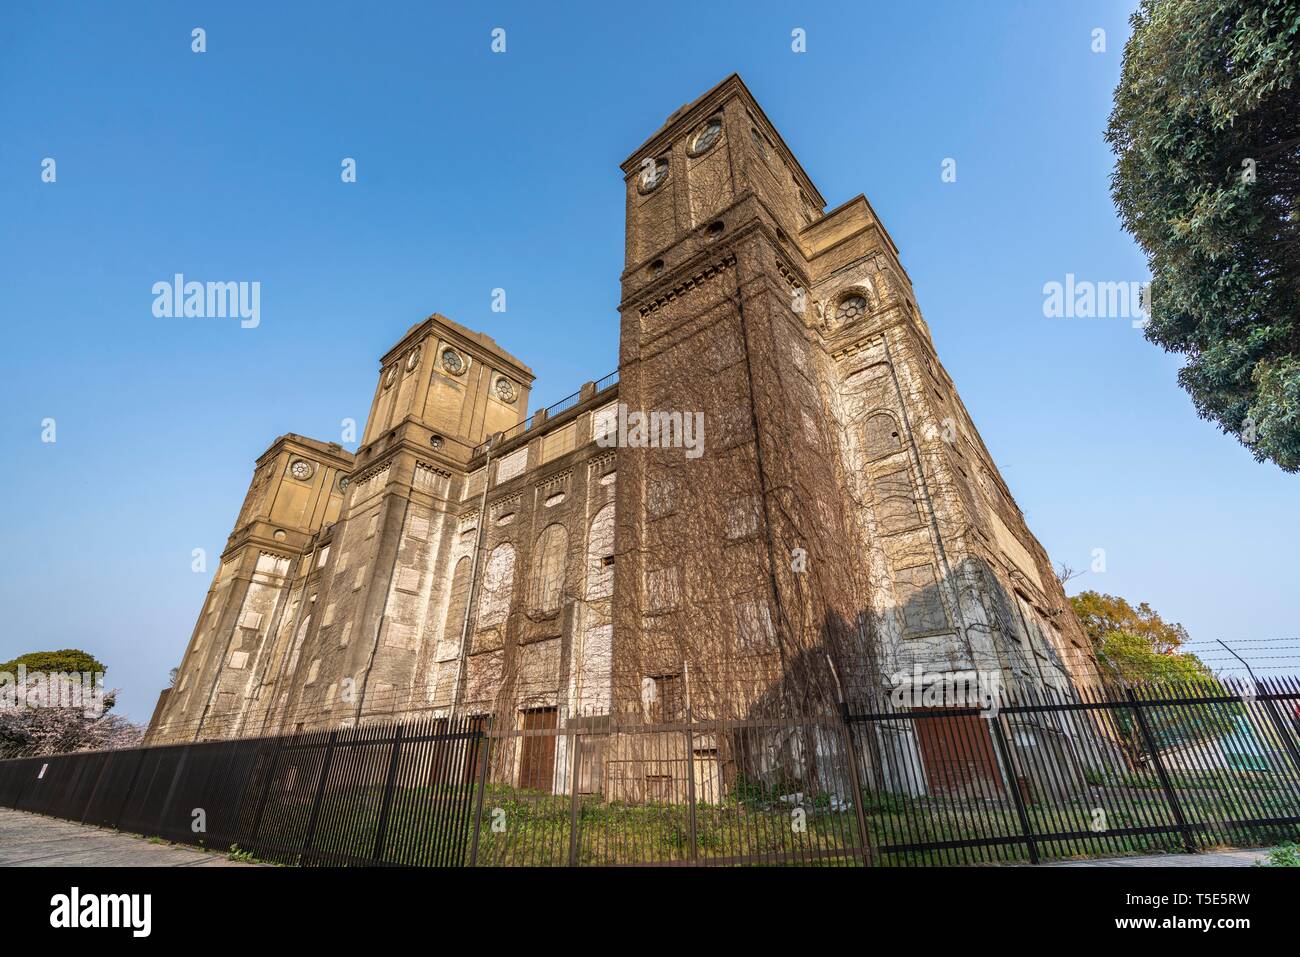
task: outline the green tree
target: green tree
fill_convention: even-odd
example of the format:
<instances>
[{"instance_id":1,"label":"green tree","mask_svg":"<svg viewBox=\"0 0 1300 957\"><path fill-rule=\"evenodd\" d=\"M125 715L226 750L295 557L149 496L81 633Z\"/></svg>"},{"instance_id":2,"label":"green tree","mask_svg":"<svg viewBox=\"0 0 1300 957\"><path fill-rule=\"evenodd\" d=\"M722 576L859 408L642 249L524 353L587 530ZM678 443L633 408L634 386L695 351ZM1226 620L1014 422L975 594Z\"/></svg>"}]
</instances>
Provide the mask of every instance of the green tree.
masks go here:
<instances>
[{"instance_id":1,"label":"green tree","mask_svg":"<svg viewBox=\"0 0 1300 957\"><path fill-rule=\"evenodd\" d=\"M25 665L27 672L59 673L106 672L106 667L90 654L78 649L65 649L54 651L43 651L27 653L0 665L0 672L15 673L19 665Z\"/></svg>"},{"instance_id":2,"label":"green tree","mask_svg":"<svg viewBox=\"0 0 1300 957\"><path fill-rule=\"evenodd\" d=\"M1209 670L1196 656L1180 651L1189 636L1182 624L1166 621L1145 602L1135 607L1122 598L1087 590L1070 599L1076 613L1091 641L1101 667L1109 677L1123 683L1202 680L1210 676Z\"/></svg>"},{"instance_id":3,"label":"green tree","mask_svg":"<svg viewBox=\"0 0 1300 957\"><path fill-rule=\"evenodd\" d=\"M1187 358L1178 376L1200 415L1245 443L1259 461L1270 459L1289 473L1300 469L1300 0L1144 0L1134 15L1107 137L1117 156L1111 190L1124 226L1146 251L1152 276L1147 339Z\"/></svg>"},{"instance_id":4,"label":"green tree","mask_svg":"<svg viewBox=\"0 0 1300 957\"><path fill-rule=\"evenodd\" d=\"M130 746L139 742L144 729L131 723L123 717L109 713L116 703L116 690L104 690L102 700L102 711L81 707L47 706L31 707L29 701L16 705L11 697L9 706L0 705L0 758L24 754L47 754ZM107 668L92 655L78 648L27 653L0 665L0 672L10 676L5 682L16 681L18 666L25 666L27 673L62 674L106 673Z\"/></svg>"},{"instance_id":5,"label":"green tree","mask_svg":"<svg viewBox=\"0 0 1300 957\"><path fill-rule=\"evenodd\" d=\"M1182 697L1189 686L1197 686L1192 698L1207 692L1223 693L1209 668L1194 655L1181 650L1189 635L1180 623L1166 621L1145 602L1133 607L1126 599L1087 590L1069 599L1094 648L1100 669L1115 683L1126 686L1154 683L1159 697ZM1208 704L1147 710L1147 726L1159 748L1218 737L1229 731L1243 711L1238 704ZM1130 714L1119 708L1109 713L1120 742L1135 762L1143 760L1148 748Z\"/></svg>"}]
</instances>

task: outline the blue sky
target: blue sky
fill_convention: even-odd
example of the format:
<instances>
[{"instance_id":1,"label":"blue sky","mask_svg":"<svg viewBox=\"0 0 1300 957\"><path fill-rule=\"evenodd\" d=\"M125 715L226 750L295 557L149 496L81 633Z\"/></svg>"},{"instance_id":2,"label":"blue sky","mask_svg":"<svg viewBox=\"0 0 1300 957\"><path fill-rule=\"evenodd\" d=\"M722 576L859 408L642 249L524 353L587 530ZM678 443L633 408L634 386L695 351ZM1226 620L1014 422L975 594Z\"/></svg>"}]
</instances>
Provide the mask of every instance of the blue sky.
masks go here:
<instances>
[{"instance_id":1,"label":"blue sky","mask_svg":"<svg viewBox=\"0 0 1300 957\"><path fill-rule=\"evenodd\" d=\"M1034 531L1054 558L1085 569L1102 547L1107 567L1071 583L1148 601L1203 640L1224 637L1264 657L1268 639L1298 632L1296 482L1199 420L1174 378L1180 362L1147 343L1127 319L1045 319L1042 285L1055 280L1144 281L1144 257L1118 226L1107 188L1112 159L1102 138L1121 61L1130 2L817 4L792 13L789 4L317 4L295 8L253 3L7 5L0 14L0 261L5 340L0 360L0 423L9 483L0 552L0 659L33 649L81 646L105 660L125 713L143 722L183 651L211 576L191 572L191 549L205 547L214 568L260 452L287 430L337 441L343 417L364 420L381 353L432 310L492 335L536 370L536 407L616 368L624 193L618 164L673 111L733 71L740 73L832 206L865 192L898 244L942 358ZM192 278L261 282L261 326L242 330L235 320L154 318L150 287L179 271ZM357 159L358 182L340 183L342 158ZM207 53L191 52L192 28L207 30ZM506 289L508 312L491 312L491 290ZM57 420L57 443L41 443L41 421ZM506 53L489 50L494 27L506 29ZM1093 28L1107 30L1107 52L1091 52ZM56 159L57 182L41 182L43 158ZM943 159L957 160L957 182L940 180ZM791 52L793 29L806 30L807 53Z\"/></svg>"}]
</instances>

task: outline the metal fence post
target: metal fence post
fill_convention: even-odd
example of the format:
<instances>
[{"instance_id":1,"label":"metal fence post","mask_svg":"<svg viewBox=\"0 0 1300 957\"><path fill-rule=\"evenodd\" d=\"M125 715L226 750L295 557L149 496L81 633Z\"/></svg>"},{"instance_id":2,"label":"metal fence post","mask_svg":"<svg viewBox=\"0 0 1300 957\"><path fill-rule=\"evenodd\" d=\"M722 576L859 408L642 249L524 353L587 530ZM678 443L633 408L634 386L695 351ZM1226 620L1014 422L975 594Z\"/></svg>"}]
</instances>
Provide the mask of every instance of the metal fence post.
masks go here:
<instances>
[{"instance_id":1,"label":"metal fence post","mask_svg":"<svg viewBox=\"0 0 1300 957\"><path fill-rule=\"evenodd\" d=\"M383 854L387 827L394 793L403 735L403 725L397 725L393 737L392 750L383 793L381 800L381 809L377 827L372 860L379 863Z\"/></svg>"},{"instance_id":2,"label":"metal fence post","mask_svg":"<svg viewBox=\"0 0 1300 957\"><path fill-rule=\"evenodd\" d=\"M102 782L112 765L113 759L119 752L108 752L103 759L93 787L87 796L78 822L84 824L87 815Z\"/></svg>"},{"instance_id":3,"label":"metal fence post","mask_svg":"<svg viewBox=\"0 0 1300 957\"><path fill-rule=\"evenodd\" d=\"M311 812L303 844L303 855L312 848L326 785L332 762L333 754L338 732L333 730L329 735Z\"/></svg>"},{"instance_id":4,"label":"metal fence post","mask_svg":"<svg viewBox=\"0 0 1300 957\"><path fill-rule=\"evenodd\" d=\"M170 832L164 829L164 823L177 789L187 766L193 744L187 744L182 747L181 757L173 774L172 779L158 816L155 832L158 836L164 836Z\"/></svg>"},{"instance_id":5,"label":"metal fence post","mask_svg":"<svg viewBox=\"0 0 1300 957\"><path fill-rule=\"evenodd\" d=\"M569 730L570 744L569 750L572 756L570 828L569 866L578 866L580 806L579 790L581 738L574 730Z\"/></svg>"},{"instance_id":6,"label":"metal fence post","mask_svg":"<svg viewBox=\"0 0 1300 957\"><path fill-rule=\"evenodd\" d=\"M852 785L852 801L859 830L859 848L863 866L870 866L873 862L868 836L867 825L863 805L863 793L866 786L860 776L848 705L842 699L839 704L842 721L842 732L847 755Z\"/></svg>"},{"instance_id":7,"label":"metal fence post","mask_svg":"<svg viewBox=\"0 0 1300 957\"><path fill-rule=\"evenodd\" d=\"M1179 802L1159 755L1154 738L1148 726L1141 709L1141 703L1131 688L1126 688L1126 694L1162 786L1166 794L1170 807L1183 838L1185 850L1189 853L1196 853L1197 849L1190 827L1184 816Z\"/></svg>"},{"instance_id":8,"label":"metal fence post","mask_svg":"<svg viewBox=\"0 0 1300 957\"><path fill-rule=\"evenodd\" d=\"M1262 701L1265 709L1282 743L1285 750L1291 758L1295 770L1300 774L1300 754L1292 738L1292 734L1275 709L1273 700L1267 696L1271 693L1256 680L1254 680L1256 699Z\"/></svg>"},{"instance_id":9,"label":"metal fence post","mask_svg":"<svg viewBox=\"0 0 1300 957\"><path fill-rule=\"evenodd\" d=\"M689 809L688 822L690 846L690 858L693 863L698 863L698 853L695 778L694 773L694 754L692 720L692 709L688 703L686 710L686 728L685 735L687 755L687 792Z\"/></svg>"},{"instance_id":10,"label":"metal fence post","mask_svg":"<svg viewBox=\"0 0 1300 957\"><path fill-rule=\"evenodd\" d=\"M129 783L117 812L113 817L111 826L116 829L120 827L121 819L132 796L146 757L147 751L142 748L138 750L138 760Z\"/></svg>"},{"instance_id":11,"label":"metal fence post","mask_svg":"<svg viewBox=\"0 0 1300 957\"><path fill-rule=\"evenodd\" d=\"M995 715L987 719L992 726L993 736L1005 766L1009 785L1020 823L1026 842L1031 864L1037 865L1039 861L1036 843L1020 789L1015 767L1012 761L1009 746L1001 726L1000 718Z\"/></svg>"},{"instance_id":12,"label":"metal fence post","mask_svg":"<svg viewBox=\"0 0 1300 957\"><path fill-rule=\"evenodd\" d=\"M274 749L271 754L270 764L266 773L266 779L255 809L248 840L250 844L256 840L271 787L273 783L284 741L283 736L276 736L274 744Z\"/></svg>"},{"instance_id":13,"label":"metal fence post","mask_svg":"<svg viewBox=\"0 0 1300 957\"><path fill-rule=\"evenodd\" d=\"M483 754L481 760L471 848L470 867L476 866L480 839L480 833L483 813L487 774L491 758L490 739L484 731L479 730L479 739L482 743Z\"/></svg>"}]
</instances>

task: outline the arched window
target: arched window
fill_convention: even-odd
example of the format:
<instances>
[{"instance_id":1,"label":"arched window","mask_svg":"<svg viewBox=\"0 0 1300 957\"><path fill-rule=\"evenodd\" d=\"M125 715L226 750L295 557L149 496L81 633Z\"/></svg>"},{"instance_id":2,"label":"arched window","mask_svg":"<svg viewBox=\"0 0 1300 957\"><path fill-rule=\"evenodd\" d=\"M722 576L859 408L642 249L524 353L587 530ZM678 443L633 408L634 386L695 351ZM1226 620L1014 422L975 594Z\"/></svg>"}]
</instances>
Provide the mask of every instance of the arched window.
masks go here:
<instances>
[{"instance_id":1,"label":"arched window","mask_svg":"<svg viewBox=\"0 0 1300 957\"><path fill-rule=\"evenodd\" d=\"M559 523L548 526L540 535L535 547L530 599L530 611L543 615L553 614L560 609L563 598L568 543L566 529Z\"/></svg>"},{"instance_id":2,"label":"arched window","mask_svg":"<svg viewBox=\"0 0 1300 957\"><path fill-rule=\"evenodd\" d=\"M610 502L598 511L592 521L589 534L587 549L587 599L591 600L609 597L613 589L614 533L614 505Z\"/></svg>"},{"instance_id":3,"label":"arched window","mask_svg":"<svg viewBox=\"0 0 1300 957\"><path fill-rule=\"evenodd\" d=\"M450 595L441 640L459 643L462 635L470 582L471 559L467 556L462 558L456 565L453 574Z\"/></svg>"},{"instance_id":4,"label":"arched window","mask_svg":"<svg viewBox=\"0 0 1300 957\"><path fill-rule=\"evenodd\" d=\"M902 469L876 476L873 481L876 493L876 517L882 531L887 534L911 529L921 522L914 496L910 469Z\"/></svg>"},{"instance_id":5,"label":"arched window","mask_svg":"<svg viewBox=\"0 0 1300 957\"><path fill-rule=\"evenodd\" d=\"M902 447L899 429L896 421L889 413L877 412L868 417L864 426L864 441L866 454L869 460L879 458L897 451Z\"/></svg>"},{"instance_id":6,"label":"arched window","mask_svg":"<svg viewBox=\"0 0 1300 957\"><path fill-rule=\"evenodd\" d=\"M476 627L484 628L502 624L509 614L512 595L515 560L515 550L512 544L502 543L493 550L485 566L482 582L482 592Z\"/></svg>"}]
</instances>

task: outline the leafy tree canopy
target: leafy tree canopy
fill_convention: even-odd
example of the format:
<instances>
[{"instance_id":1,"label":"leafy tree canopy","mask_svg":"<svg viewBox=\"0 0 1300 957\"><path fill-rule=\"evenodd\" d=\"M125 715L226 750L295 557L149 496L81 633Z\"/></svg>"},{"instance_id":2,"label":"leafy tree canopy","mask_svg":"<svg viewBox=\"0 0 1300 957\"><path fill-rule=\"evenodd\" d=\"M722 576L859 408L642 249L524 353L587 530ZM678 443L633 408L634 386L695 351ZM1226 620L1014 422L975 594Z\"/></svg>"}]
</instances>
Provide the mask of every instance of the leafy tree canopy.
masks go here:
<instances>
[{"instance_id":1,"label":"leafy tree canopy","mask_svg":"<svg viewBox=\"0 0 1300 957\"><path fill-rule=\"evenodd\" d=\"M106 672L106 667L90 654L78 649L65 649L54 651L43 651L27 653L0 665L0 671L15 673L19 665L24 665L29 673L37 671L45 673L64 672L68 673L97 672Z\"/></svg>"},{"instance_id":2,"label":"leafy tree canopy","mask_svg":"<svg viewBox=\"0 0 1300 957\"><path fill-rule=\"evenodd\" d=\"M1191 396L1199 415L1241 440L1261 462L1270 459L1289 473L1300 469L1300 0L1143 0L1135 14L1106 138L1118 157L1111 188L1122 222L1147 253L1152 278L1147 339L1187 358L1178 380Z\"/></svg>"},{"instance_id":3,"label":"leafy tree canopy","mask_svg":"<svg viewBox=\"0 0 1300 957\"><path fill-rule=\"evenodd\" d=\"M102 702L103 712L95 715L83 707L0 707L0 758L22 754L48 754L131 746L139 742L144 729L119 716L106 713L115 706L116 691L104 690ZM90 654L77 648L27 653L0 665L0 670L16 676L18 665L24 665L29 673L87 673L106 672L106 667Z\"/></svg>"},{"instance_id":4,"label":"leafy tree canopy","mask_svg":"<svg viewBox=\"0 0 1300 957\"><path fill-rule=\"evenodd\" d=\"M1180 624L1166 621L1144 601L1135 608L1122 598L1087 590L1070 599L1076 613L1092 643L1100 665L1115 679L1131 683L1150 681L1190 681L1209 677L1209 669L1193 655L1181 652L1180 648L1188 638L1187 630Z\"/></svg>"}]
</instances>

